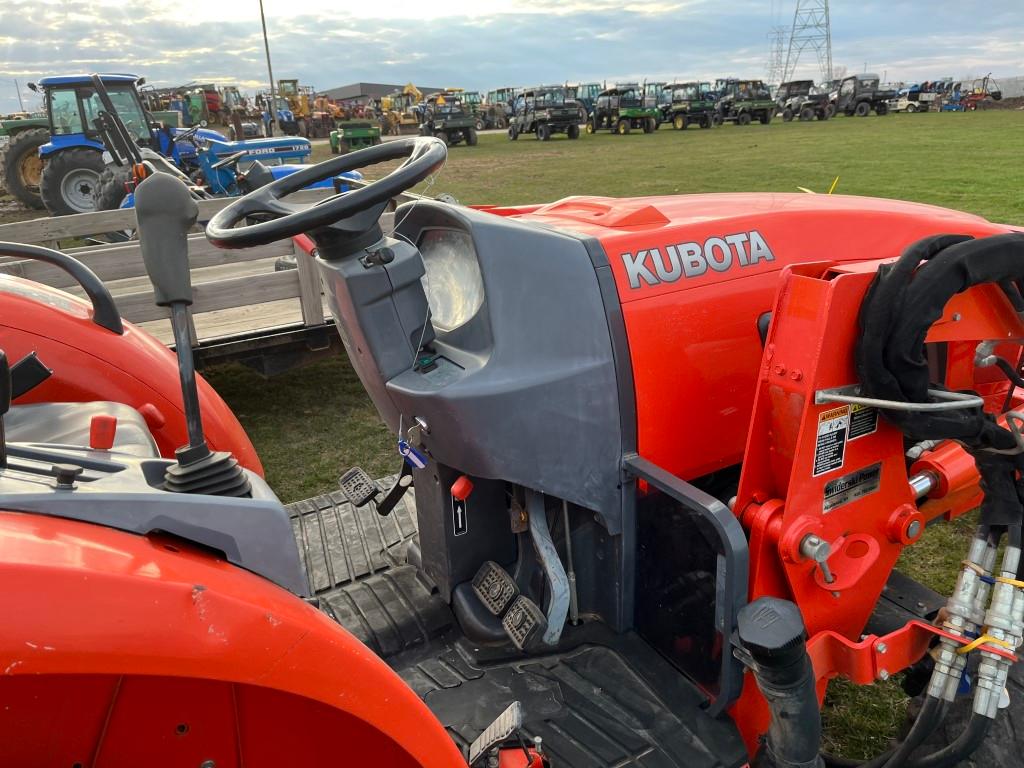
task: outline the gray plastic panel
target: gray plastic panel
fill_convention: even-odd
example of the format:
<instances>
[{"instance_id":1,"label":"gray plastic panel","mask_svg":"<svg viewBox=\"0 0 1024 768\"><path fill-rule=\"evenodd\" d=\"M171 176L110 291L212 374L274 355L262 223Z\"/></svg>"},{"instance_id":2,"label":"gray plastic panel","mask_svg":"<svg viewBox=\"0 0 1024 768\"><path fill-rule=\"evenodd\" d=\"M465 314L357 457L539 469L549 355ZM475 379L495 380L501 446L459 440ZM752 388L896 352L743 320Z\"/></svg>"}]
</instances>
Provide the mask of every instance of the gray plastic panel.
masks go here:
<instances>
[{"instance_id":1,"label":"gray plastic panel","mask_svg":"<svg viewBox=\"0 0 1024 768\"><path fill-rule=\"evenodd\" d=\"M397 429L399 413L407 426L415 416L425 419L431 430L423 440L433 459L475 477L498 479L550 494L598 512L608 531L616 535L622 529L621 462L623 451L618 382L608 320L597 275L586 246L579 238L469 209L430 202L417 202L398 209L398 236L415 243L424 227L450 227L471 233L486 293L484 304L473 318L454 331L438 332L434 347L444 359L438 369L423 374L412 369L407 327L395 321L411 296L402 296L387 313L390 330L383 345L400 350L410 363L397 372L383 348L376 363L363 354L354 365L390 428ZM365 268L354 259L319 263L339 328L350 352L369 334L384 336L381 326L370 330L371 313L357 311L378 299L351 280L356 269L368 274L362 279L369 284L373 269L382 277L394 267ZM409 246L388 239L388 245L403 257ZM402 282L402 290L412 295L419 285Z\"/></svg>"},{"instance_id":2,"label":"gray plastic panel","mask_svg":"<svg viewBox=\"0 0 1024 768\"><path fill-rule=\"evenodd\" d=\"M252 498L233 498L165 492L158 487L170 461L162 459L141 459L130 455L70 446L37 445L9 443L7 468L0 470L0 509L53 516L93 523L140 534L162 531L222 552L229 562L258 574L299 595L308 597L310 590L287 513L263 479L247 471L252 487ZM81 466L84 470L73 489L59 490L49 467L57 463Z\"/></svg>"}]
</instances>

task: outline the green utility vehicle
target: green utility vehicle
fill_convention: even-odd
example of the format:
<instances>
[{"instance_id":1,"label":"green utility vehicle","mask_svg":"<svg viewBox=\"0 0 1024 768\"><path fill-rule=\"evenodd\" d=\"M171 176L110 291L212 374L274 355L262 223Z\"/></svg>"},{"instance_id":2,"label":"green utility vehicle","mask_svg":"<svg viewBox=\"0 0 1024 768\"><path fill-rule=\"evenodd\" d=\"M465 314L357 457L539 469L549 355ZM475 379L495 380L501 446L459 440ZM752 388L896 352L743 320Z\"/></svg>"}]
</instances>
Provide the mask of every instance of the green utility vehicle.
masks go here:
<instances>
[{"instance_id":1,"label":"green utility vehicle","mask_svg":"<svg viewBox=\"0 0 1024 768\"><path fill-rule=\"evenodd\" d=\"M613 131L620 135L628 134L633 129L642 129L644 133L652 133L658 128L660 113L656 106L645 106L643 88L637 84L627 84L606 89L599 94L586 125L587 132L592 133L603 129Z\"/></svg>"},{"instance_id":2,"label":"green utility vehicle","mask_svg":"<svg viewBox=\"0 0 1024 768\"><path fill-rule=\"evenodd\" d=\"M683 130L693 123L705 129L717 124L716 100L711 90L710 82L693 81L695 82L674 83L663 85L659 101L660 122L671 123L676 130Z\"/></svg>"},{"instance_id":3,"label":"green utility vehicle","mask_svg":"<svg viewBox=\"0 0 1024 768\"><path fill-rule=\"evenodd\" d=\"M832 116L833 108L830 103L828 93L821 88L817 88L811 80L801 80L782 83L775 94L777 108L777 112L785 122L791 122L795 117L802 121L809 121L814 119L827 120Z\"/></svg>"},{"instance_id":4,"label":"green utility vehicle","mask_svg":"<svg viewBox=\"0 0 1024 768\"><path fill-rule=\"evenodd\" d=\"M734 122L738 125L748 125L755 119L765 125L769 124L776 110L777 106L768 89L761 80L727 79L719 82L717 110L719 119L723 122L728 121Z\"/></svg>"},{"instance_id":5,"label":"green utility vehicle","mask_svg":"<svg viewBox=\"0 0 1024 768\"><path fill-rule=\"evenodd\" d=\"M465 104L461 92L443 91L430 95L424 105L423 112L423 121L419 127L419 133L423 136L434 136L443 140L450 145L456 145L464 140L468 146L475 146L478 140L474 117Z\"/></svg>"},{"instance_id":6,"label":"green utility vehicle","mask_svg":"<svg viewBox=\"0 0 1024 768\"><path fill-rule=\"evenodd\" d=\"M379 123L362 120L340 120L336 122L337 128L329 133L329 139L332 154L344 154L350 151L380 144L382 131Z\"/></svg>"},{"instance_id":7,"label":"green utility vehicle","mask_svg":"<svg viewBox=\"0 0 1024 768\"><path fill-rule=\"evenodd\" d=\"M24 206L34 209L44 208L40 192L40 179L43 165L39 153L39 147L49 142L50 137L48 119L44 116L32 116L24 113L0 120L0 190L5 190Z\"/></svg>"},{"instance_id":8,"label":"green utility vehicle","mask_svg":"<svg viewBox=\"0 0 1024 768\"><path fill-rule=\"evenodd\" d=\"M548 141L554 133L565 133L569 139L576 139L580 136L579 119L579 107L576 101L569 96L563 86L543 86L525 90L516 100L514 113L508 129L508 139L515 141L520 135L533 133L539 141Z\"/></svg>"}]
</instances>

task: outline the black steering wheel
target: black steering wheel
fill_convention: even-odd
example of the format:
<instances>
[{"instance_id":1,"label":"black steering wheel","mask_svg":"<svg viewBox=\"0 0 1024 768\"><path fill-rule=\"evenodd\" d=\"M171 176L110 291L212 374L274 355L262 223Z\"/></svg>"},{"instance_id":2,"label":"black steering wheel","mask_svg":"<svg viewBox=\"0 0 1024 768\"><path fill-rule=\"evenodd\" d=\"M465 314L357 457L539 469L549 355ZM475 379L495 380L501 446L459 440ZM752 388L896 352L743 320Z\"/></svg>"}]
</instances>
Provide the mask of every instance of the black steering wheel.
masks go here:
<instances>
[{"instance_id":1,"label":"black steering wheel","mask_svg":"<svg viewBox=\"0 0 1024 768\"><path fill-rule=\"evenodd\" d=\"M247 154L246 149L229 155L213 164L209 167L214 170L223 168L236 163Z\"/></svg>"},{"instance_id":2,"label":"black steering wheel","mask_svg":"<svg viewBox=\"0 0 1024 768\"><path fill-rule=\"evenodd\" d=\"M201 126L196 124L182 133L172 135L172 141L176 143L182 141L188 141L193 142Z\"/></svg>"},{"instance_id":3,"label":"black steering wheel","mask_svg":"<svg viewBox=\"0 0 1024 768\"><path fill-rule=\"evenodd\" d=\"M243 248L269 243L321 228L384 203L412 187L442 167L447 157L447 148L444 142L434 137L410 137L376 145L340 156L315 165L259 188L234 201L215 215L206 226L207 239L216 246L227 249ZM400 158L406 158L405 162L385 177L354 190L329 197L312 205L283 202L283 198L314 183L329 179L341 173ZM270 220L235 228L236 224L251 216L274 217Z\"/></svg>"}]
</instances>

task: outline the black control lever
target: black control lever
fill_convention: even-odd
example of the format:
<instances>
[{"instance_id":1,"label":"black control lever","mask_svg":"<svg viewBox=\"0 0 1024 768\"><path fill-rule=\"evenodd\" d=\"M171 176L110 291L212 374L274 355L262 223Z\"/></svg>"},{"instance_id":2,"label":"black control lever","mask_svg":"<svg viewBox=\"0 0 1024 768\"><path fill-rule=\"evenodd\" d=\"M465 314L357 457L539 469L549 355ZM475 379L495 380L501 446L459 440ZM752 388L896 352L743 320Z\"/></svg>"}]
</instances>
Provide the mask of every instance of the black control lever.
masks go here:
<instances>
[{"instance_id":1,"label":"black control lever","mask_svg":"<svg viewBox=\"0 0 1024 768\"><path fill-rule=\"evenodd\" d=\"M172 491L237 496L249 495L250 484L236 460L227 452L211 453L204 437L189 327L188 308L193 302L188 255L188 233L198 218L198 207L184 182L168 174L153 174L139 184L135 193L135 206L142 254L146 269L155 291L156 305L170 307L189 443L175 451L178 464L167 468L165 488Z\"/></svg>"},{"instance_id":2,"label":"black control lever","mask_svg":"<svg viewBox=\"0 0 1024 768\"><path fill-rule=\"evenodd\" d=\"M7 458L6 439L4 425L4 417L9 410L11 403L12 395L11 372L6 353L0 350L0 468L7 468Z\"/></svg>"}]
</instances>

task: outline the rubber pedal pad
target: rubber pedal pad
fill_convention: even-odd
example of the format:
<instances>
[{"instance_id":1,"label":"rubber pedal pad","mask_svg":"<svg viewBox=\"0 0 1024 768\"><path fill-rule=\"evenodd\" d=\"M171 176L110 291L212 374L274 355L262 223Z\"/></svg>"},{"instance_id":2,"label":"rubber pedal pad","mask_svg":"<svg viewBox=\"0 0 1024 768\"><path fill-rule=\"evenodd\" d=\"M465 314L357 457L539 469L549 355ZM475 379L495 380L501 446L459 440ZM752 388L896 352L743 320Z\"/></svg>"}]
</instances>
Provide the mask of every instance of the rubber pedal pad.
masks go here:
<instances>
[{"instance_id":1,"label":"rubber pedal pad","mask_svg":"<svg viewBox=\"0 0 1024 768\"><path fill-rule=\"evenodd\" d=\"M380 489L363 469L358 467L353 467L345 472L339 479L339 485L342 492L353 506L358 508L363 506L373 499L380 493Z\"/></svg>"},{"instance_id":2,"label":"rubber pedal pad","mask_svg":"<svg viewBox=\"0 0 1024 768\"><path fill-rule=\"evenodd\" d=\"M500 617L506 610L519 593L518 587L509 573L494 561L485 561L474 577L472 583L473 590L486 608L494 615Z\"/></svg>"}]
</instances>

